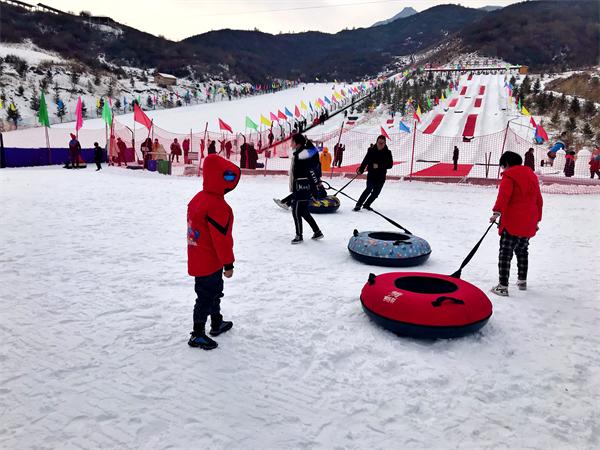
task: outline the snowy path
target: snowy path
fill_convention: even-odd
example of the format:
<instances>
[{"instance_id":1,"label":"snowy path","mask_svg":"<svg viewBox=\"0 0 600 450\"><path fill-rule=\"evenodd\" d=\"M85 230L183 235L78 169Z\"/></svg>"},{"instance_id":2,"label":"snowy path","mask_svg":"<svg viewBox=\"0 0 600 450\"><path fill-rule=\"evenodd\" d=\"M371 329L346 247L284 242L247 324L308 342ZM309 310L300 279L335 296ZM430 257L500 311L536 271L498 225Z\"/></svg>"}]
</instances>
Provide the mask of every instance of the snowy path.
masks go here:
<instances>
[{"instance_id":1,"label":"snowy path","mask_svg":"<svg viewBox=\"0 0 600 450\"><path fill-rule=\"evenodd\" d=\"M286 193L286 178L245 178L229 199L235 211L236 273L226 284L223 312L236 323L232 332L219 338L220 348L208 353L186 346L194 298L192 281L186 274L185 208L201 181L114 169L74 172L53 168L7 169L0 171L0 282L0 448L355 448L592 449L600 447L600 420L599 253L589 245L600 221L597 197L546 195L545 220L531 247L530 291L512 291L509 299L492 298L495 310L490 323L477 335L457 340L424 342L397 337L372 324L361 310L358 295L370 272L387 272L352 261L345 247L353 228L387 230L387 223L369 212L353 213L344 199L339 214L317 217L326 239L293 247L288 244L293 234L291 215L274 207L271 197ZM496 189L457 185L388 182L375 206L430 242L434 253L422 270L452 273L485 228ZM497 235L489 236L462 277L486 290L496 279ZM358 195L365 182L354 182L347 193Z\"/></svg>"}]
</instances>

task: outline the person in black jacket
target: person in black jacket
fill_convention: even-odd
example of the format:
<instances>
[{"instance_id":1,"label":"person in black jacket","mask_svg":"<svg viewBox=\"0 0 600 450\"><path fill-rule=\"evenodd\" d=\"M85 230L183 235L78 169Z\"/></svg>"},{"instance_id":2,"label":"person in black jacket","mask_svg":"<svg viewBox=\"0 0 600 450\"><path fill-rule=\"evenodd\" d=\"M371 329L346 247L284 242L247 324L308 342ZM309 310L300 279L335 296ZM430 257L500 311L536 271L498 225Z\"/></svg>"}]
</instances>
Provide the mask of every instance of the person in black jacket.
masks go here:
<instances>
[{"instance_id":1,"label":"person in black jacket","mask_svg":"<svg viewBox=\"0 0 600 450\"><path fill-rule=\"evenodd\" d=\"M454 146L453 154L452 158L453 162L453 170L456 171L457 171L459 155L459 150L457 146Z\"/></svg>"},{"instance_id":2,"label":"person in black jacket","mask_svg":"<svg viewBox=\"0 0 600 450\"><path fill-rule=\"evenodd\" d=\"M369 209L374 201L379 195L386 180L387 170L393 168L393 160L392 155L386 144L386 138L381 134L377 139L376 144L370 146L365 157L357 170L357 174L363 174L366 168L368 170L367 179L367 184L366 188L360 197L353 211L359 211L363 205L365 209Z\"/></svg>"},{"instance_id":3,"label":"person in black jacket","mask_svg":"<svg viewBox=\"0 0 600 450\"><path fill-rule=\"evenodd\" d=\"M306 139L302 134L296 134L292 140L292 145L294 149L290 170L290 190L292 193L292 212L294 220L296 235L291 244L298 244L303 242L302 218L306 221L312 229L313 233L312 239L317 240L323 238L323 234L309 211L308 206L312 195L316 196L319 184L320 184L315 169L314 156L318 155L318 151L311 142Z\"/></svg>"},{"instance_id":4,"label":"person in black jacket","mask_svg":"<svg viewBox=\"0 0 600 450\"><path fill-rule=\"evenodd\" d=\"M101 162L102 164L103 154L103 150L96 141L95 143L94 141L94 160L97 167L96 171L98 171L102 169Z\"/></svg>"}]
</instances>

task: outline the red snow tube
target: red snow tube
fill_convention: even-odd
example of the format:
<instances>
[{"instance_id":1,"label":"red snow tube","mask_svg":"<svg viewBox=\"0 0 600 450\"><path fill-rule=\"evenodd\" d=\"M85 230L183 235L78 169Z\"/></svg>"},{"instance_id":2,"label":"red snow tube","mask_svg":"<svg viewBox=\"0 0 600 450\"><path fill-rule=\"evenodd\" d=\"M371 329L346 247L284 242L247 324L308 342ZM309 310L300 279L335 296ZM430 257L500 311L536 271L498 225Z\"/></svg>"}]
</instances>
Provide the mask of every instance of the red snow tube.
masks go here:
<instances>
[{"instance_id":1,"label":"red snow tube","mask_svg":"<svg viewBox=\"0 0 600 450\"><path fill-rule=\"evenodd\" d=\"M477 287L460 279L445 275L419 272L393 272L377 276L370 274L369 279L362 290L360 299L365 312L373 321L396 334L427 339L448 338L459 337L479 330L486 324L492 314L492 304L485 294Z\"/></svg>"}]
</instances>

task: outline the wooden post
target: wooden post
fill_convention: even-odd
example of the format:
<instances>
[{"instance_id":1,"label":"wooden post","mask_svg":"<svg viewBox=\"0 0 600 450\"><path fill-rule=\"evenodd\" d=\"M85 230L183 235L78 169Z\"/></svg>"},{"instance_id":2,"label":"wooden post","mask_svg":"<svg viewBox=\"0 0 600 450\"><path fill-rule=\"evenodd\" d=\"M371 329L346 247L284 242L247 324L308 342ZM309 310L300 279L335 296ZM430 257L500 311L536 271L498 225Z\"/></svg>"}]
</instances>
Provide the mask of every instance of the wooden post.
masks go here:
<instances>
[{"instance_id":1,"label":"wooden post","mask_svg":"<svg viewBox=\"0 0 600 450\"><path fill-rule=\"evenodd\" d=\"M338 141L337 142L336 147L334 147L334 161L335 159L335 148L340 144L343 131L344 121L342 121L342 124L340 128L340 132L338 137ZM330 179L332 179L333 175L334 167L332 162L330 170Z\"/></svg>"}]
</instances>

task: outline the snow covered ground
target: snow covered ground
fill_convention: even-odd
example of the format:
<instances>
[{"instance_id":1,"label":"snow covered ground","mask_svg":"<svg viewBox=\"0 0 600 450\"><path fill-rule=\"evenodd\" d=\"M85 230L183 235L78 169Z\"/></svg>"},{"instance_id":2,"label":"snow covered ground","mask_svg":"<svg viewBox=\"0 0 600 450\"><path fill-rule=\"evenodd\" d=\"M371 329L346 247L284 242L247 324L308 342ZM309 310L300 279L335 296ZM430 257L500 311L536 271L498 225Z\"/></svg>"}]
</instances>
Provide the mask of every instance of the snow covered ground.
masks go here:
<instances>
[{"instance_id":1,"label":"snow covered ground","mask_svg":"<svg viewBox=\"0 0 600 450\"><path fill-rule=\"evenodd\" d=\"M388 271L353 261L346 248L352 230L390 230L390 226L371 212L354 213L345 199L338 214L317 217L326 239L292 247L293 226L290 214L277 208L270 199L287 192L287 178L246 177L228 198L235 212L236 266L234 277L226 282L223 312L236 323L233 330L219 338L220 348L209 353L187 347L194 297L192 279L186 275L186 204L200 187L200 179L171 177L115 169L70 171L50 167L27 169L5 169L0 172L0 285L0 448L344 448L595 449L600 446L599 253L592 247L600 218L598 197L548 195L540 233L532 241L528 292L512 289L510 298L492 297L495 314L479 334L455 340L425 342L398 337L374 325L361 310L358 295L369 274ZM375 206L430 242L434 254L421 270L442 273L453 273L485 228L496 189L474 186L388 182ZM486 291L496 280L497 235L489 235L462 277ZM357 196L365 182L355 181L347 192Z\"/></svg>"}]
</instances>

